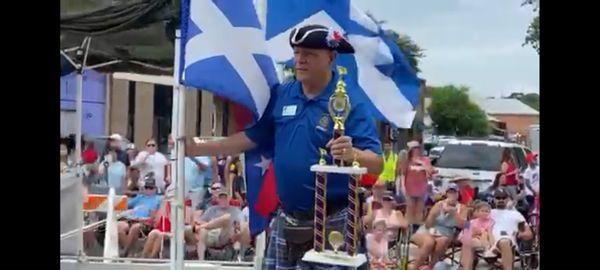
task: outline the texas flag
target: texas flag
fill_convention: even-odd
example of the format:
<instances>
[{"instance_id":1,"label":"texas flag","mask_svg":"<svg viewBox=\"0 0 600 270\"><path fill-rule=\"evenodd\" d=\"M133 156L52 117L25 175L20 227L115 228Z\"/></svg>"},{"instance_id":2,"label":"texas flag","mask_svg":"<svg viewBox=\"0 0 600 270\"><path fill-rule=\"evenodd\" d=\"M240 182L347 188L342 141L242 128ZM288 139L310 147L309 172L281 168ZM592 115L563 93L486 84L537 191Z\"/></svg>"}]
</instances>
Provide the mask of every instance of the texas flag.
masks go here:
<instances>
[{"instance_id":1,"label":"texas flag","mask_svg":"<svg viewBox=\"0 0 600 270\"><path fill-rule=\"evenodd\" d=\"M182 0L181 5L181 81L183 85L212 92L216 95L239 104L233 106L238 131L242 130L248 125L262 116L271 96L271 90L278 82L273 61L268 53L264 31L260 23L252 0ZM252 234L260 233L268 224L269 213L276 209L277 201L273 171L270 161L272 157L272 149L255 149L245 154L245 165L250 224Z\"/></svg>"},{"instance_id":2,"label":"texas flag","mask_svg":"<svg viewBox=\"0 0 600 270\"><path fill-rule=\"evenodd\" d=\"M272 159L273 155L272 148L268 147L254 149L245 153L245 169L247 192L247 199L249 207L249 222L251 234L255 235L263 231L268 225L270 220L270 216L277 208L279 201L276 192L276 185ZM241 131L252 122L251 112L241 106L236 104L232 104L232 109L236 123L236 132Z\"/></svg>"}]
</instances>

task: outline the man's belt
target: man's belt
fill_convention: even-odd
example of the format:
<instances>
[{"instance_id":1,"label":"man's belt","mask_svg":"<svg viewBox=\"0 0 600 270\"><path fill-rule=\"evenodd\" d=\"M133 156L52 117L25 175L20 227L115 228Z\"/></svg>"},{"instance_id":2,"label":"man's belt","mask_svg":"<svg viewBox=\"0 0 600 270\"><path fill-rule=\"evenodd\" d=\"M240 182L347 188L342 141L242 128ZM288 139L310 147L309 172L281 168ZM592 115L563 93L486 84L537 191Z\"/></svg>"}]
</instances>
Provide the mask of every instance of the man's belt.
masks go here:
<instances>
[{"instance_id":1,"label":"man's belt","mask_svg":"<svg viewBox=\"0 0 600 270\"><path fill-rule=\"evenodd\" d=\"M300 222L313 221L314 219L314 210L304 211L289 211L283 210L283 213L287 220L292 219ZM343 210L347 207L347 202L341 203L332 203L328 202L326 208L327 216L330 216L339 212Z\"/></svg>"}]
</instances>

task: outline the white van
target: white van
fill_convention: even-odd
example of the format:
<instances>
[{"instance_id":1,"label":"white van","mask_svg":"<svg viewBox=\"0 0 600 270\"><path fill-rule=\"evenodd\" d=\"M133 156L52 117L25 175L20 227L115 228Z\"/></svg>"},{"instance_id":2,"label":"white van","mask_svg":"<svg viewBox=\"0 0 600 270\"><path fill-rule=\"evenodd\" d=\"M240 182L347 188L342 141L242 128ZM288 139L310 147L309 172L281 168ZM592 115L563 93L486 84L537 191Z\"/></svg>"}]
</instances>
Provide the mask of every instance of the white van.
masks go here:
<instances>
[{"instance_id":1,"label":"white van","mask_svg":"<svg viewBox=\"0 0 600 270\"><path fill-rule=\"evenodd\" d=\"M490 186L495 178L496 174L500 171L501 160L504 149L510 149L514 159L518 166L520 173L526 169L525 155L531 151L522 145L514 143L483 140L453 140L446 144L438 159L433 164L439 172L434 180L441 180L445 186L448 180L454 176L459 175L463 175L472 179L472 185L482 191Z\"/></svg>"}]
</instances>

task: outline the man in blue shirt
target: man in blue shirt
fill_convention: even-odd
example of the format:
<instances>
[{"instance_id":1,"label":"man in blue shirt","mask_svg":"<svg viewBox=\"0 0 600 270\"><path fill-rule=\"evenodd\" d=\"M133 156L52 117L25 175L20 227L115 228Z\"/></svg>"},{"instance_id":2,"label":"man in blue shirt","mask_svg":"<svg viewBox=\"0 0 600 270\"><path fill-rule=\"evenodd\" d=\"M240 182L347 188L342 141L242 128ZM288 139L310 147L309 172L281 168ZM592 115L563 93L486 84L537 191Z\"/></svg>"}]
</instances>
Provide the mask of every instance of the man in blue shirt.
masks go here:
<instances>
[{"instance_id":1,"label":"man in blue shirt","mask_svg":"<svg viewBox=\"0 0 600 270\"><path fill-rule=\"evenodd\" d=\"M119 243L123 250L123 256L127 256L130 247L139 237L141 232L147 235L151 229L149 222L151 222L152 215L159 209L162 198L163 197L156 194L157 189L156 186L155 181L151 176L145 179L143 191L135 197L128 200L127 205L129 210L123 213L123 220L118 221L118 227Z\"/></svg>"},{"instance_id":2,"label":"man in blue shirt","mask_svg":"<svg viewBox=\"0 0 600 270\"><path fill-rule=\"evenodd\" d=\"M328 149L327 161L330 165L333 158L352 162L354 158L372 174L378 175L382 170L381 146L373 120L365 104L358 100L350 100L351 110L345 123L345 135L333 140L333 124L328 112L328 100L333 93L338 76L332 65L338 53L354 53L354 49L339 33L321 25L309 25L292 30L290 44L294 50L295 80L276 86L263 117L256 124L242 132L233 135L223 140L207 142L199 144L187 143L186 155L215 155L220 154L231 155L258 147L274 147L274 169L278 196L281 203L280 217L285 216L287 220L294 219L305 225L312 226L314 201L315 174L310 171L310 166L318 163L320 148ZM299 236L284 235L283 228L292 225L286 223L283 218L276 218L271 240L284 237L285 241L271 241L267 251L266 267L292 267L296 265L303 267L307 264L301 261L302 253L308 250L299 250L293 245L288 246L284 243ZM348 192L348 176L330 174L328 178L327 190L328 226L339 231L343 231ZM310 239L306 240L308 248L312 247L312 233ZM318 265L317 268L328 268L333 266ZM348 92L356 91L349 86Z\"/></svg>"}]
</instances>

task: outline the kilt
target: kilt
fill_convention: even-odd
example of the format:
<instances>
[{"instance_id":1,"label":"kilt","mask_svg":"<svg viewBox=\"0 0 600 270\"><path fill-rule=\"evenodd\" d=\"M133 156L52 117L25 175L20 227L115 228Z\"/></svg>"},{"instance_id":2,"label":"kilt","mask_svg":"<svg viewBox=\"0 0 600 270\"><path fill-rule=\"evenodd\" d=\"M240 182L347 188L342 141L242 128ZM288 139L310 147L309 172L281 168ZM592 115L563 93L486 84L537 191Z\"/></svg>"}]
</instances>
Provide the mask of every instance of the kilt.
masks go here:
<instances>
[{"instance_id":1,"label":"kilt","mask_svg":"<svg viewBox=\"0 0 600 270\"><path fill-rule=\"evenodd\" d=\"M321 269L335 270L350 269L347 267L324 264L306 262L299 259L294 263L288 262L287 253L287 246L286 241L283 237L283 230L285 222L285 218L281 210L279 210L271 225L271 232L264 262L263 269L272 270L305 270L310 269L323 270ZM346 209L345 209L327 217L326 222L326 227L329 229L333 229L341 232L345 234ZM301 222L299 225L303 225Z\"/></svg>"}]
</instances>

